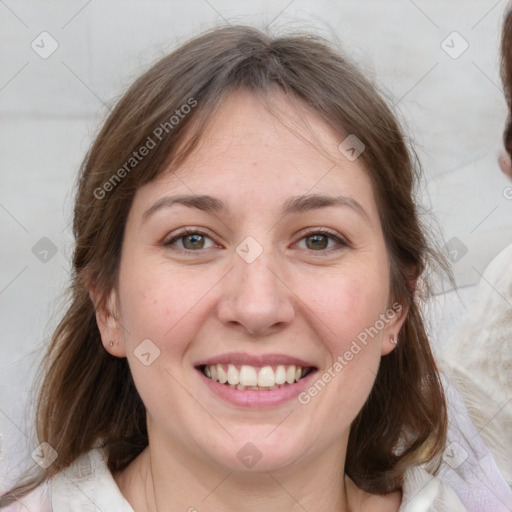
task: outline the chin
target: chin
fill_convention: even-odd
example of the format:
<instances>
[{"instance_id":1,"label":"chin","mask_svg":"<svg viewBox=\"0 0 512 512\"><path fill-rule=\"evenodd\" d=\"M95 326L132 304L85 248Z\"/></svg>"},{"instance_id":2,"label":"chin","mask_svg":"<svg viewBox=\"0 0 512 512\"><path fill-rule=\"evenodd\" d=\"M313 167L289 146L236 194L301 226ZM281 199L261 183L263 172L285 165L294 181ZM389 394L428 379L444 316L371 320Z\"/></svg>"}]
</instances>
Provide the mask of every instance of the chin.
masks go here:
<instances>
[{"instance_id":1,"label":"chin","mask_svg":"<svg viewBox=\"0 0 512 512\"><path fill-rule=\"evenodd\" d=\"M218 453L212 453L212 458L217 459L220 464L226 467L226 470L243 473L248 472L252 473L257 472L270 472L283 469L297 462L302 454L302 450L298 449L299 443L294 440L292 436L281 436L275 439L271 439L273 434L268 435L272 428L268 429L268 424L264 430L264 434L260 431L255 432L254 428L247 430L247 435L239 435L234 439ZM285 443L281 442L283 437L288 441ZM222 446L220 443L215 446Z\"/></svg>"}]
</instances>

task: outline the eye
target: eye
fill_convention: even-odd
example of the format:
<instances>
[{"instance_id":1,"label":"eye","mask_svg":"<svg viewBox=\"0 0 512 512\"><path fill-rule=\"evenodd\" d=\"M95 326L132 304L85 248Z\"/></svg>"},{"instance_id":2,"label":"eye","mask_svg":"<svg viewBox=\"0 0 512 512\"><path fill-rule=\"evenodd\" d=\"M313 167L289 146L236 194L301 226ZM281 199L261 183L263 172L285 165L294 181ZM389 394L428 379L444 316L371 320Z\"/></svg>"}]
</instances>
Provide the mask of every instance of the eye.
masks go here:
<instances>
[{"instance_id":1,"label":"eye","mask_svg":"<svg viewBox=\"0 0 512 512\"><path fill-rule=\"evenodd\" d=\"M204 232L196 229L186 228L162 244L166 247L175 247L180 250L189 251L197 251L215 246L215 244L210 236ZM318 252L324 252L326 248L335 250L350 246L349 243L334 232L326 228L322 228L305 234L298 242L305 241L305 248ZM206 245L206 239L212 242L210 246Z\"/></svg>"},{"instance_id":2,"label":"eye","mask_svg":"<svg viewBox=\"0 0 512 512\"><path fill-rule=\"evenodd\" d=\"M194 251L195 250L199 250L209 248L205 246L205 240L213 241L206 233L197 230L185 229L176 235L172 238L168 240L163 243L164 246L173 246L177 242L181 242L181 247L178 243L178 249ZM213 243L210 247L214 245Z\"/></svg>"},{"instance_id":3,"label":"eye","mask_svg":"<svg viewBox=\"0 0 512 512\"><path fill-rule=\"evenodd\" d=\"M321 252L326 249L339 249L349 246L348 242L338 236L336 233L324 228L324 229L313 231L308 233L301 238L300 242L305 241L306 248L317 252ZM333 241L335 242L334 247L328 243Z\"/></svg>"}]
</instances>

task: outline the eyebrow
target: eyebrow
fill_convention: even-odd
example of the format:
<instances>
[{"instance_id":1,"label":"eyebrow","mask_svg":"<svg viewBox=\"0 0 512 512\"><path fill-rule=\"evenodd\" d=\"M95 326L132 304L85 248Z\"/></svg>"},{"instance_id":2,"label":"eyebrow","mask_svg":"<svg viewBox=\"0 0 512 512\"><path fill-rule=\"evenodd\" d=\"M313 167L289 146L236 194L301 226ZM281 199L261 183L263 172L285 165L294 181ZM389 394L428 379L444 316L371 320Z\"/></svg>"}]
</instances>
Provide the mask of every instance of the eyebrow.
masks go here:
<instances>
[{"instance_id":1,"label":"eyebrow","mask_svg":"<svg viewBox=\"0 0 512 512\"><path fill-rule=\"evenodd\" d=\"M284 216L306 212L329 207L347 207L351 209L362 217L368 222L370 222L369 216L359 202L347 196L330 196L314 194L310 195L303 195L291 197L285 201L280 215ZM177 204L215 214L231 213L228 205L221 199L208 195L176 195L163 197L154 203L143 215L143 222L157 211L165 208L169 208Z\"/></svg>"}]
</instances>

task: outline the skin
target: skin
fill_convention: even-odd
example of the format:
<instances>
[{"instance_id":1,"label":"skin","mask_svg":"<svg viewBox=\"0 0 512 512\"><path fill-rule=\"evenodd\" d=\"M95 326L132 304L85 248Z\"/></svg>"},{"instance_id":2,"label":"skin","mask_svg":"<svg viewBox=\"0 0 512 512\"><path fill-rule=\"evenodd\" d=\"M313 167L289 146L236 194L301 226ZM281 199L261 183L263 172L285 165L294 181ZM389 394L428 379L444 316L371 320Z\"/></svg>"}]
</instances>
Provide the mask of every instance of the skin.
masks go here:
<instances>
[{"instance_id":1,"label":"skin","mask_svg":"<svg viewBox=\"0 0 512 512\"><path fill-rule=\"evenodd\" d=\"M321 374L346 352L359 333L373 324L390 306L388 257L371 183L358 158L351 163L337 148L343 139L304 106L276 93L274 98L296 130L291 130L264 109L258 99L247 91L230 94L201 145L180 169L168 172L138 190L127 219L117 288L112 291L108 307L96 313L105 348L117 357L127 357L137 389L147 409L149 445L124 471L113 475L119 487L136 512L163 510L238 511L399 510L401 491L383 497L368 495L343 474L349 430L372 388L381 358L395 348L389 337L398 333L406 314L396 315L307 406L293 399L282 405L249 410L228 404L210 391L193 365L196 361L228 352L288 354L313 362ZM345 195L360 203L364 216L350 207L333 206L283 217L278 212L289 197L304 194ZM209 194L228 202L231 213L213 214L179 205L159 209L144 220L144 213L161 198L176 194ZM264 252L250 264L236 254L236 246L249 235L255 239ZM133 353L142 340L149 338L160 349L160 355L147 367ZM236 454L247 442L253 443L263 456L251 469L243 466ZM184 226L207 232L207 236L190 249L190 237L165 246ZM320 239L320 249L312 243L312 235L325 226L349 243L343 246L333 238ZM307 120L324 152L297 135L305 132L303 121Z\"/></svg>"},{"instance_id":2,"label":"skin","mask_svg":"<svg viewBox=\"0 0 512 512\"><path fill-rule=\"evenodd\" d=\"M502 172L510 179L512 179L512 167L511 158L503 146L502 146L499 153L498 160L499 166Z\"/></svg>"}]
</instances>

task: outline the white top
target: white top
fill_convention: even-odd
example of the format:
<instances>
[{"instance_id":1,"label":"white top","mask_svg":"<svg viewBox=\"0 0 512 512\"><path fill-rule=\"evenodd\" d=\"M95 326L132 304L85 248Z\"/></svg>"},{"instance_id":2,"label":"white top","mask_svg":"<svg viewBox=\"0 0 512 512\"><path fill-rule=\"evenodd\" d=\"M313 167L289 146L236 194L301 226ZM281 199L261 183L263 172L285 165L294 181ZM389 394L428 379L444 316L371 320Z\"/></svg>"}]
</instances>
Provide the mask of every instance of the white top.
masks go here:
<instances>
[{"instance_id":1,"label":"white top","mask_svg":"<svg viewBox=\"0 0 512 512\"><path fill-rule=\"evenodd\" d=\"M509 485L512 485L512 293L512 244L507 247L489 264L484 273L465 319L448 344L443 355L443 365L446 372L462 394L471 418L496 461Z\"/></svg>"},{"instance_id":2,"label":"white top","mask_svg":"<svg viewBox=\"0 0 512 512\"><path fill-rule=\"evenodd\" d=\"M128 501L124 498L106 464L105 452L99 448L94 448L79 458L69 467L35 489L16 503L7 507L4 512L96 512L100 510L104 512L134 512ZM402 492L403 497L399 512L470 512L462 504L453 490L440 479L431 475L420 467L415 467L407 471Z\"/></svg>"}]
</instances>

